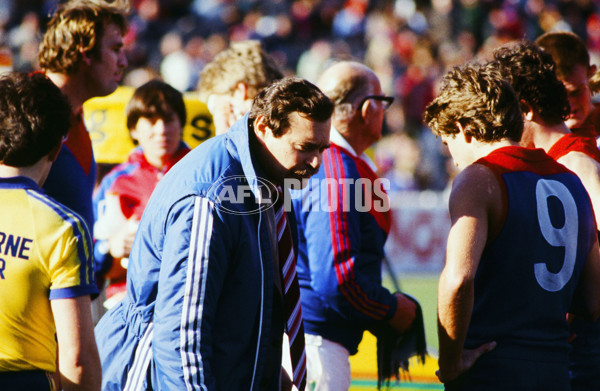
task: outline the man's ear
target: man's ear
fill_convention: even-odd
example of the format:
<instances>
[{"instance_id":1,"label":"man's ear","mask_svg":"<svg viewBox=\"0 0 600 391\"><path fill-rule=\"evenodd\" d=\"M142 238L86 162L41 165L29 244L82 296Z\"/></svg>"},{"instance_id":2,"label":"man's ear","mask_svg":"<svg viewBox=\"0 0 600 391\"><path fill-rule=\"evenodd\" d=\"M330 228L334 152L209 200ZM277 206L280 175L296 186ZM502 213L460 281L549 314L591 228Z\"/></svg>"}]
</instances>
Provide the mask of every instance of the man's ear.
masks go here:
<instances>
[{"instance_id":1,"label":"man's ear","mask_svg":"<svg viewBox=\"0 0 600 391\"><path fill-rule=\"evenodd\" d=\"M264 116L259 114L254 120L253 126L254 132L258 140L264 140L267 136L272 135L272 131L267 122L267 120Z\"/></svg>"},{"instance_id":2,"label":"man's ear","mask_svg":"<svg viewBox=\"0 0 600 391\"><path fill-rule=\"evenodd\" d=\"M528 121L532 121L534 117L534 112L532 107L526 101L522 100L520 100L520 105L523 116L524 119Z\"/></svg>"},{"instance_id":3,"label":"man's ear","mask_svg":"<svg viewBox=\"0 0 600 391\"><path fill-rule=\"evenodd\" d=\"M134 128L133 128L129 130L130 138L138 142L137 131L135 126Z\"/></svg>"},{"instance_id":4,"label":"man's ear","mask_svg":"<svg viewBox=\"0 0 600 391\"><path fill-rule=\"evenodd\" d=\"M80 46L79 49L79 53L81 54L81 58L84 63L88 66L92 65L91 64L91 60L88 54L84 51L83 47Z\"/></svg>"},{"instance_id":5,"label":"man's ear","mask_svg":"<svg viewBox=\"0 0 600 391\"><path fill-rule=\"evenodd\" d=\"M588 79L593 76L596 72L597 70L597 66L594 64L592 64L588 69Z\"/></svg>"},{"instance_id":6,"label":"man's ear","mask_svg":"<svg viewBox=\"0 0 600 391\"><path fill-rule=\"evenodd\" d=\"M242 100L240 101L244 101L248 99L248 90L249 90L248 86L245 82L241 81L239 82L238 82L233 93L233 97Z\"/></svg>"},{"instance_id":7,"label":"man's ear","mask_svg":"<svg viewBox=\"0 0 600 391\"><path fill-rule=\"evenodd\" d=\"M367 99L359 109L360 109L360 114L363 121L367 121L371 112L374 109L372 101L373 100Z\"/></svg>"},{"instance_id":8,"label":"man's ear","mask_svg":"<svg viewBox=\"0 0 600 391\"><path fill-rule=\"evenodd\" d=\"M471 143L472 139L472 135L465 132L465 129L460 122L456 121L455 124L457 128L459 131L459 135L456 136L459 137L463 137L466 143Z\"/></svg>"}]
</instances>

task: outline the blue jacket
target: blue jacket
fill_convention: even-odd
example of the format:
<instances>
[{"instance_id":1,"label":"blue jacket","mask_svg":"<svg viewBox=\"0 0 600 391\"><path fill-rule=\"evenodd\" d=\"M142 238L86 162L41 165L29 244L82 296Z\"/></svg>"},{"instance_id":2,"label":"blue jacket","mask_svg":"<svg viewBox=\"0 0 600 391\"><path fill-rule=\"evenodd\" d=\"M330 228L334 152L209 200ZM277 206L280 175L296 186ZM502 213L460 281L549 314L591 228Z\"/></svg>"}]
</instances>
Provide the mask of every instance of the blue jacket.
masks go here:
<instances>
[{"instance_id":1,"label":"blue jacket","mask_svg":"<svg viewBox=\"0 0 600 391\"><path fill-rule=\"evenodd\" d=\"M382 189L374 190L380 181L364 160L339 145L343 140L332 131L330 148L324 151L321 168L310 180L306 188L292 193L292 201L298 224L298 248L297 269L301 293L304 324L306 333L318 335L342 345L352 354L356 353L364 331L375 327L393 316L397 306L395 296L382 286L381 271L385 243L390 224L389 204ZM370 185L362 186L361 181Z\"/></svg>"},{"instance_id":2,"label":"blue jacket","mask_svg":"<svg viewBox=\"0 0 600 391\"><path fill-rule=\"evenodd\" d=\"M274 263L276 255L273 225L274 214L265 180L259 177L251 157L246 116L235 124L229 133L214 138L197 147L172 168L158 184L144 212L130 257L126 298L105 315L96 327L96 337L103 368L103 390L147 389L164 390L278 390L281 365L281 351L284 320L281 294L276 287Z\"/></svg>"}]
</instances>

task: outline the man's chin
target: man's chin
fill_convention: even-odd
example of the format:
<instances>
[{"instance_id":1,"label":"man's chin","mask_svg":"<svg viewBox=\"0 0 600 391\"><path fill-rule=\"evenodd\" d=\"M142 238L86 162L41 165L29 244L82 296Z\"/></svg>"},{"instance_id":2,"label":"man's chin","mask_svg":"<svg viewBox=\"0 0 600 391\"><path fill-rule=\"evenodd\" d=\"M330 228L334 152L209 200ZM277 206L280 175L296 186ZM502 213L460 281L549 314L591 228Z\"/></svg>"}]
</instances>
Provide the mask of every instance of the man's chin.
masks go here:
<instances>
[{"instance_id":1,"label":"man's chin","mask_svg":"<svg viewBox=\"0 0 600 391\"><path fill-rule=\"evenodd\" d=\"M284 187L288 188L291 190L299 190L304 188L308 185L310 178L310 176L302 176L294 175L294 176L286 178L283 180Z\"/></svg>"},{"instance_id":2,"label":"man's chin","mask_svg":"<svg viewBox=\"0 0 600 391\"><path fill-rule=\"evenodd\" d=\"M572 117L570 117L565 120L565 123L569 129L575 129L581 127L583 123L583 121L578 118Z\"/></svg>"}]
</instances>

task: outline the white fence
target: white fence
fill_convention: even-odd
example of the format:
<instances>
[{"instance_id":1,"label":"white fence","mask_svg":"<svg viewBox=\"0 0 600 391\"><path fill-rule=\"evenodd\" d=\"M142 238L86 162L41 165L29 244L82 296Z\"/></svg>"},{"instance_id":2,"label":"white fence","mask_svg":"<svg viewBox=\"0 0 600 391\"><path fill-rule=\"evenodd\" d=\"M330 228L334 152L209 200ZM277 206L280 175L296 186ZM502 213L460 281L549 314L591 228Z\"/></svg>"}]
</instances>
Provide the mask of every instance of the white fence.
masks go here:
<instances>
[{"instance_id":1,"label":"white fence","mask_svg":"<svg viewBox=\"0 0 600 391\"><path fill-rule=\"evenodd\" d=\"M392 223L385 250L390 265L396 275L401 275L405 273L438 273L443 269L447 238L450 226L450 221L448 213L447 192L397 192L389 194L392 208Z\"/></svg>"}]
</instances>

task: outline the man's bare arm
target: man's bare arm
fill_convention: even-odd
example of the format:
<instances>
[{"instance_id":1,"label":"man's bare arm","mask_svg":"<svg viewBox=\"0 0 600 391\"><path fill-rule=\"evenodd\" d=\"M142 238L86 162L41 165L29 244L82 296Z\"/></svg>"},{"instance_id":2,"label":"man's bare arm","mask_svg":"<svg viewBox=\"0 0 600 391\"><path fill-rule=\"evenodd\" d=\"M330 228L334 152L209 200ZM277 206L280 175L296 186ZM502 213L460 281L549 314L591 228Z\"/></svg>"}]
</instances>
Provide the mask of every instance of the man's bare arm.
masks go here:
<instances>
[{"instance_id":1,"label":"man's bare arm","mask_svg":"<svg viewBox=\"0 0 600 391\"><path fill-rule=\"evenodd\" d=\"M59 369L62 386L65 391L99 391L101 387L101 367L97 347L95 342L90 300L90 296L82 296L77 298L59 299L51 300L51 306L55 321L58 344Z\"/></svg>"},{"instance_id":2,"label":"man's bare arm","mask_svg":"<svg viewBox=\"0 0 600 391\"><path fill-rule=\"evenodd\" d=\"M499 184L493 174L486 167L479 165L471 165L459 174L455 180L450 198L450 214L452 225L448 239L446 262L440 277L438 289L438 313L439 363L440 368L438 375L441 381L446 382L452 380L470 367L480 355L494 347L492 342L472 351L463 351L464 345L473 307L474 293L474 280L479 262L488 238L488 226L490 213L496 213L501 208Z\"/></svg>"},{"instance_id":3,"label":"man's bare arm","mask_svg":"<svg viewBox=\"0 0 600 391\"><path fill-rule=\"evenodd\" d=\"M579 177L590 197L594 211L597 224L600 224L600 163L583 153L574 151L558 159L558 162L564 165Z\"/></svg>"}]
</instances>

